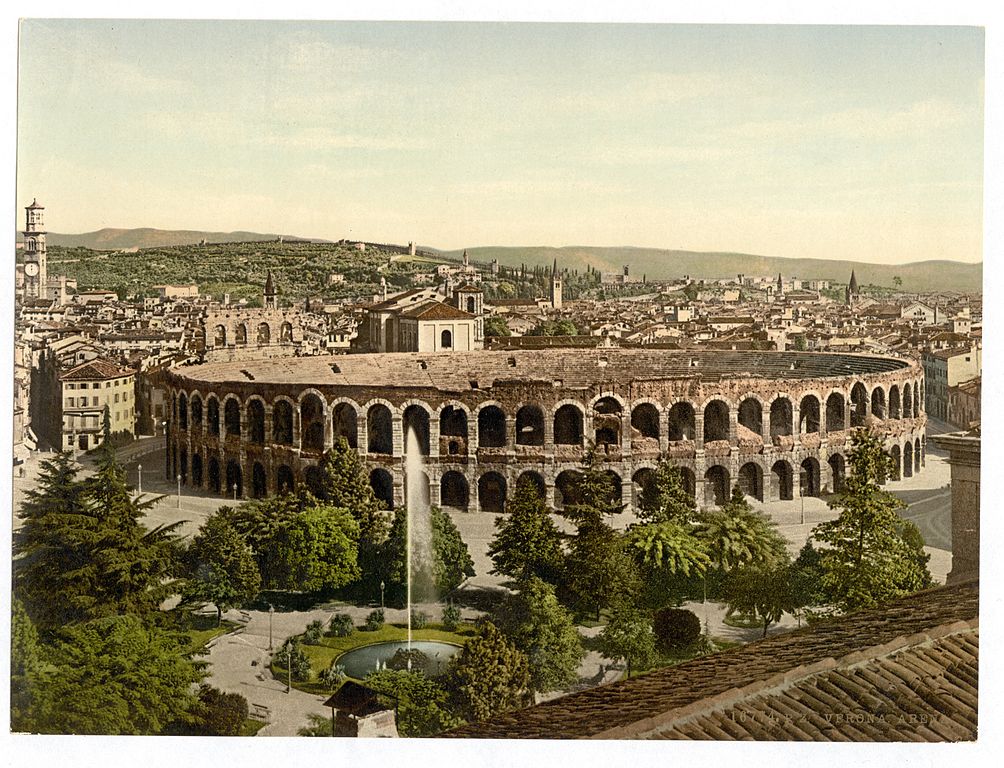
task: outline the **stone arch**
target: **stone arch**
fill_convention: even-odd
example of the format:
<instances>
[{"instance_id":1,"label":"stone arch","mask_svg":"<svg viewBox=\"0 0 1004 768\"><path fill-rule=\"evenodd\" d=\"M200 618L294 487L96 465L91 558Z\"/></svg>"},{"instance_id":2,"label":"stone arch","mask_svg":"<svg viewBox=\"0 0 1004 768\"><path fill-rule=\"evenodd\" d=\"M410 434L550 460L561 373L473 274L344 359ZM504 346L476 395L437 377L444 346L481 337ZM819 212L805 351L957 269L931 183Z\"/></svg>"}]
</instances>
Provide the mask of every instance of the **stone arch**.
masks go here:
<instances>
[{"instance_id":1,"label":"stone arch","mask_svg":"<svg viewBox=\"0 0 1004 768\"><path fill-rule=\"evenodd\" d=\"M844 395L840 392L834 391L829 394L826 401L826 432L838 432L844 430L846 416ZM857 418L857 407L852 412L852 420ZM858 426L863 425L863 417L862 415L860 425L853 425Z\"/></svg>"},{"instance_id":2,"label":"stone arch","mask_svg":"<svg viewBox=\"0 0 1004 768\"><path fill-rule=\"evenodd\" d=\"M740 467L738 475L738 485L745 495L756 499L762 502L764 501L763 486L763 470L760 465L754 462L747 462Z\"/></svg>"},{"instance_id":3,"label":"stone arch","mask_svg":"<svg viewBox=\"0 0 1004 768\"><path fill-rule=\"evenodd\" d=\"M819 433L821 424L820 415L820 400L813 394L807 394L802 398L799 409L800 415L800 432L803 434ZM829 418L829 413L827 410L827 418Z\"/></svg>"},{"instance_id":4,"label":"stone arch","mask_svg":"<svg viewBox=\"0 0 1004 768\"><path fill-rule=\"evenodd\" d=\"M832 479L832 492L837 493L842 492L846 475L846 467L843 455L839 453L834 453L829 457L828 462Z\"/></svg>"},{"instance_id":5,"label":"stone arch","mask_svg":"<svg viewBox=\"0 0 1004 768\"><path fill-rule=\"evenodd\" d=\"M247 345L248 339L247 325L243 323L240 323L235 326L235 345Z\"/></svg>"},{"instance_id":6,"label":"stone arch","mask_svg":"<svg viewBox=\"0 0 1004 768\"><path fill-rule=\"evenodd\" d=\"M740 402L738 412L738 424L748 430L756 436L762 437L763 431L763 407L761 401L756 397L751 395L746 397Z\"/></svg>"},{"instance_id":7,"label":"stone arch","mask_svg":"<svg viewBox=\"0 0 1004 768\"><path fill-rule=\"evenodd\" d=\"M690 402L681 401L672 405L668 414L667 436L670 441L691 441L695 439L696 427L696 420L694 407Z\"/></svg>"},{"instance_id":8,"label":"stone arch","mask_svg":"<svg viewBox=\"0 0 1004 768\"><path fill-rule=\"evenodd\" d=\"M656 405L650 402L642 402L634 406L631 415L631 428L638 433L641 438L658 441L661 435L660 424L661 419L659 410Z\"/></svg>"},{"instance_id":9,"label":"stone arch","mask_svg":"<svg viewBox=\"0 0 1004 768\"><path fill-rule=\"evenodd\" d=\"M221 494L221 478L219 460L215 457L210 457L208 463L208 486L209 490L216 494Z\"/></svg>"},{"instance_id":10,"label":"stone arch","mask_svg":"<svg viewBox=\"0 0 1004 768\"><path fill-rule=\"evenodd\" d=\"M241 404L239 400L236 396L228 396L224 403L224 421L225 433L227 437L233 436L240 437L241 433Z\"/></svg>"},{"instance_id":11,"label":"stone arch","mask_svg":"<svg viewBox=\"0 0 1004 768\"><path fill-rule=\"evenodd\" d=\"M294 414L292 402L285 398L274 400L272 411L272 425L273 429L272 440L276 444L293 445L293 428Z\"/></svg>"},{"instance_id":12,"label":"stone arch","mask_svg":"<svg viewBox=\"0 0 1004 768\"><path fill-rule=\"evenodd\" d=\"M908 440L904 443L902 455L903 477L906 478L912 477L914 472L913 447L912 441Z\"/></svg>"},{"instance_id":13,"label":"stone arch","mask_svg":"<svg viewBox=\"0 0 1004 768\"><path fill-rule=\"evenodd\" d=\"M440 445L440 453L448 455L466 455L468 451L468 410L460 403L449 403L442 406L439 413Z\"/></svg>"},{"instance_id":14,"label":"stone arch","mask_svg":"<svg viewBox=\"0 0 1004 768\"><path fill-rule=\"evenodd\" d=\"M729 408L727 403L720 399L714 399L706 404L704 410L704 420L703 439L705 443L717 441L729 441Z\"/></svg>"},{"instance_id":15,"label":"stone arch","mask_svg":"<svg viewBox=\"0 0 1004 768\"><path fill-rule=\"evenodd\" d=\"M178 398L178 410L179 426L181 430L187 431L189 423L189 410L188 399L185 393L181 392Z\"/></svg>"},{"instance_id":16,"label":"stone arch","mask_svg":"<svg viewBox=\"0 0 1004 768\"><path fill-rule=\"evenodd\" d=\"M800 492L803 497L818 497L820 494L820 466L818 460L812 457L807 457L801 462L800 469Z\"/></svg>"},{"instance_id":17,"label":"stone arch","mask_svg":"<svg viewBox=\"0 0 1004 768\"><path fill-rule=\"evenodd\" d=\"M582 446L584 437L584 414L582 408L576 403L568 402L561 405L555 410L553 418L553 442L558 445L573 445Z\"/></svg>"},{"instance_id":18,"label":"stone arch","mask_svg":"<svg viewBox=\"0 0 1004 768\"><path fill-rule=\"evenodd\" d=\"M293 325L287 321L281 324L280 329L280 343L291 343L293 340Z\"/></svg>"},{"instance_id":19,"label":"stone arch","mask_svg":"<svg viewBox=\"0 0 1004 768\"><path fill-rule=\"evenodd\" d=\"M201 488L203 481L203 463L201 455L198 453L193 453L191 460L191 471L192 485L197 488Z\"/></svg>"},{"instance_id":20,"label":"stone arch","mask_svg":"<svg viewBox=\"0 0 1004 768\"><path fill-rule=\"evenodd\" d=\"M527 404L519 408L516 413L516 445L539 446L544 446L544 422L542 409L537 405Z\"/></svg>"},{"instance_id":21,"label":"stone arch","mask_svg":"<svg viewBox=\"0 0 1004 768\"><path fill-rule=\"evenodd\" d=\"M793 471L791 466L786 460L777 460L772 466L771 470L775 486L778 492L778 500L789 500L793 499Z\"/></svg>"},{"instance_id":22,"label":"stone arch","mask_svg":"<svg viewBox=\"0 0 1004 768\"><path fill-rule=\"evenodd\" d=\"M198 393L193 393L190 403L191 419L191 424L193 431L201 431L203 424L203 402L201 397Z\"/></svg>"},{"instance_id":23,"label":"stone arch","mask_svg":"<svg viewBox=\"0 0 1004 768\"><path fill-rule=\"evenodd\" d=\"M445 350L453 348L453 334L449 329L445 329L441 332L440 339L440 348Z\"/></svg>"},{"instance_id":24,"label":"stone arch","mask_svg":"<svg viewBox=\"0 0 1004 768\"><path fill-rule=\"evenodd\" d=\"M276 490L277 494L292 493L295 487L295 476L292 468L284 464L280 464L276 470Z\"/></svg>"},{"instance_id":25,"label":"stone arch","mask_svg":"<svg viewBox=\"0 0 1004 768\"><path fill-rule=\"evenodd\" d=\"M594 400L592 407L592 421L594 437L594 442L597 446L604 445L621 446L621 422L624 406L620 399L613 395L604 395Z\"/></svg>"},{"instance_id":26,"label":"stone arch","mask_svg":"<svg viewBox=\"0 0 1004 768\"><path fill-rule=\"evenodd\" d=\"M607 469L604 473L611 481L613 488L613 494L609 501L614 504L623 504L623 482L621 477L614 469Z\"/></svg>"},{"instance_id":27,"label":"stone arch","mask_svg":"<svg viewBox=\"0 0 1004 768\"><path fill-rule=\"evenodd\" d=\"M303 471L303 482L314 496L318 498L324 498L327 494L324 473L322 469L316 465L309 465Z\"/></svg>"},{"instance_id":28,"label":"stone arch","mask_svg":"<svg viewBox=\"0 0 1004 768\"><path fill-rule=\"evenodd\" d=\"M884 389L880 386L876 386L872 391L871 396L871 414L875 419L886 419L886 401Z\"/></svg>"},{"instance_id":29,"label":"stone arch","mask_svg":"<svg viewBox=\"0 0 1004 768\"><path fill-rule=\"evenodd\" d=\"M781 395L772 400L770 411L770 434L772 439L774 438L792 435L792 431L793 409L791 400L787 396Z\"/></svg>"},{"instance_id":30,"label":"stone arch","mask_svg":"<svg viewBox=\"0 0 1004 768\"><path fill-rule=\"evenodd\" d=\"M481 475L478 480L478 497L481 510L487 512L500 513L504 511L507 494L507 486L505 478L501 473L489 471Z\"/></svg>"},{"instance_id":31,"label":"stone arch","mask_svg":"<svg viewBox=\"0 0 1004 768\"><path fill-rule=\"evenodd\" d=\"M558 508L563 508L568 505L577 503L579 499L578 488L581 477L581 473L576 470L564 470L555 477L555 506Z\"/></svg>"},{"instance_id":32,"label":"stone arch","mask_svg":"<svg viewBox=\"0 0 1004 768\"><path fill-rule=\"evenodd\" d=\"M893 445L889 453L892 459L892 468L891 479L897 481L901 479L902 474L901 450L899 445Z\"/></svg>"},{"instance_id":33,"label":"stone arch","mask_svg":"<svg viewBox=\"0 0 1004 768\"><path fill-rule=\"evenodd\" d=\"M501 407L496 403L487 403L480 406L477 411L478 439L479 448L497 448L506 446L507 438L506 417Z\"/></svg>"},{"instance_id":34,"label":"stone arch","mask_svg":"<svg viewBox=\"0 0 1004 768\"><path fill-rule=\"evenodd\" d=\"M851 407L850 420L852 428L857 428L864 427L867 416L869 401L867 390L862 382L856 382L851 390L850 401Z\"/></svg>"},{"instance_id":35,"label":"stone arch","mask_svg":"<svg viewBox=\"0 0 1004 768\"><path fill-rule=\"evenodd\" d=\"M331 407L332 419L331 417L333 441L344 438L351 449L356 449L358 445L358 407L354 402L347 400L339 400Z\"/></svg>"},{"instance_id":36,"label":"stone arch","mask_svg":"<svg viewBox=\"0 0 1004 768\"><path fill-rule=\"evenodd\" d=\"M546 484L543 476L538 472L532 470L528 470L521 473L517 478L517 487L524 478L528 481L533 483L541 499L547 499L546 492L547 494Z\"/></svg>"},{"instance_id":37,"label":"stone arch","mask_svg":"<svg viewBox=\"0 0 1004 768\"><path fill-rule=\"evenodd\" d=\"M227 343L227 330L225 326L221 324L217 324L214 329L214 347L225 347Z\"/></svg>"},{"instance_id":38,"label":"stone arch","mask_svg":"<svg viewBox=\"0 0 1004 768\"><path fill-rule=\"evenodd\" d=\"M417 439L420 453L425 456L430 455L430 412L424 404L417 402L412 402L403 409L402 429L406 447L409 430L413 430Z\"/></svg>"},{"instance_id":39,"label":"stone arch","mask_svg":"<svg viewBox=\"0 0 1004 768\"><path fill-rule=\"evenodd\" d=\"M262 346L269 345L271 340L271 330L270 325L266 322L261 322L257 328L257 343Z\"/></svg>"},{"instance_id":40,"label":"stone arch","mask_svg":"<svg viewBox=\"0 0 1004 768\"><path fill-rule=\"evenodd\" d=\"M377 468L371 471L369 478L370 487L378 500L383 503L384 507L389 510L394 510L394 491L393 478L390 472L383 468Z\"/></svg>"},{"instance_id":41,"label":"stone arch","mask_svg":"<svg viewBox=\"0 0 1004 768\"><path fill-rule=\"evenodd\" d=\"M440 481L440 502L442 506L458 508L465 511L469 507L470 493L469 484L465 476L460 472L452 470L443 474Z\"/></svg>"},{"instance_id":42,"label":"stone arch","mask_svg":"<svg viewBox=\"0 0 1004 768\"><path fill-rule=\"evenodd\" d=\"M682 467L678 467L681 477L684 489L688 495L696 500L696 474L692 468L680 466Z\"/></svg>"},{"instance_id":43,"label":"stone arch","mask_svg":"<svg viewBox=\"0 0 1004 768\"><path fill-rule=\"evenodd\" d=\"M724 504L730 499L730 479L728 470L724 465L717 464L708 468L705 473L705 504L719 506Z\"/></svg>"},{"instance_id":44,"label":"stone arch","mask_svg":"<svg viewBox=\"0 0 1004 768\"><path fill-rule=\"evenodd\" d=\"M646 490L656 478L656 473L654 468L650 467L642 467L634 472L632 479L634 494L636 501L635 507L638 506L637 500L641 499Z\"/></svg>"},{"instance_id":45,"label":"stone arch","mask_svg":"<svg viewBox=\"0 0 1004 768\"><path fill-rule=\"evenodd\" d=\"M897 385L893 384L890 388L889 393L889 418L893 420L902 418L901 413L900 391Z\"/></svg>"},{"instance_id":46,"label":"stone arch","mask_svg":"<svg viewBox=\"0 0 1004 768\"><path fill-rule=\"evenodd\" d=\"M906 382L903 386L902 395L902 418L913 418L913 403L912 388L910 382Z\"/></svg>"},{"instance_id":47,"label":"stone arch","mask_svg":"<svg viewBox=\"0 0 1004 768\"><path fill-rule=\"evenodd\" d=\"M227 461L226 470L226 493L228 497L240 499L243 495L243 474L240 463L235 459L231 459Z\"/></svg>"},{"instance_id":48,"label":"stone arch","mask_svg":"<svg viewBox=\"0 0 1004 768\"><path fill-rule=\"evenodd\" d=\"M266 473L264 467L261 463L256 461L252 464L251 482L251 494L253 498L258 499L264 498L267 494L267 484Z\"/></svg>"},{"instance_id":49,"label":"stone arch","mask_svg":"<svg viewBox=\"0 0 1004 768\"><path fill-rule=\"evenodd\" d=\"M219 403L216 396L211 395L207 397L206 405L207 411L207 429L210 436L218 437L220 433Z\"/></svg>"},{"instance_id":50,"label":"stone arch","mask_svg":"<svg viewBox=\"0 0 1004 768\"><path fill-rule=\"evenodd\" d=\"M309 391L301 395L299 403L301 450L311 452L323 452L325 445L325 429L326 417L324 399L314 391Z\"/></svg>"},{"instance_id":51,"label":"stone arch","mask_svg":"<svg viewBox=\"0 0 1004 768\"><path fill-rule=\"evenodd\" d=\"M265 406L259 397L253 397L248 399L247 406L248 438L250 443L255 444L263 444L265 441Z\"/></svg>"},{"instance_id":52,"label":"stone arch","mask_svg":"<svg viewBox=\"0 0 1004 768\"><path fill-rule=\"evenodd\" d=\"M375 403L369 407L367 414L367 452L371 454L378 454L391 455L393 451L393 417L390 409L385 403Z\"/></svg>"}]
</instances>

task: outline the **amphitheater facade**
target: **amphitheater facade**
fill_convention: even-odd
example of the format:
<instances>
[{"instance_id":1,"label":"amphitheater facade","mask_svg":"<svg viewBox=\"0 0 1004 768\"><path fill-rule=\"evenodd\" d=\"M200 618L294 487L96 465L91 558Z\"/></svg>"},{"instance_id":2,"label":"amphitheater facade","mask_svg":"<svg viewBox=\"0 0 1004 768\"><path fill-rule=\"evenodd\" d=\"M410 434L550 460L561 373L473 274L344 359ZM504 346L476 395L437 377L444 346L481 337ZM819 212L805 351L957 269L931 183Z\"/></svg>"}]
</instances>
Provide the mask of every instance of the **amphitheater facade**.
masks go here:
<instances>
[{"instance_id":1,"label":"amphitheater facade","mask_svg":"<svg viewBox=\"0 0 1004 768\"><path fill-rule=\"evenodd\" d=\"M896 466L895 475L909 476L921 470L926 456L923 371L918 364L897 358L803 352L679 351L613 349L374 354L211 363L175 369L166 375L172 411L167 433L166 474L190 486L226 497L253 498L320 481L319 462L325 450L341 437L361 456L376 494L391 507L403 503L405 434L414 428L425 456L430 503L466 511L500 511L519 477L528 473L552 507L560 509L574 494L574 479L586 445L594 443L624 502L630 509L663 454L680 466L687 486L701 505L720 504L737 482L748 496L767 502L838 490L845 475L851 430L867 425L880 435Z\"/></svg>"}]
</instances>

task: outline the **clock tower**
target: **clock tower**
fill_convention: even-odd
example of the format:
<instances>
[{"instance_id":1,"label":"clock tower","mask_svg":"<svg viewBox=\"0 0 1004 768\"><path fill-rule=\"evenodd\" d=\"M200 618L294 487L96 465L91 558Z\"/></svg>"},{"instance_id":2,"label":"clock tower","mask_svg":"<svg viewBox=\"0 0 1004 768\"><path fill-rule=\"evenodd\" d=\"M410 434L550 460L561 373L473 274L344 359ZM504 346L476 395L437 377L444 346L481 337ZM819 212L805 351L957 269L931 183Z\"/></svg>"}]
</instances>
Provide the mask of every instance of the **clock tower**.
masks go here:
<instances>
[{"instance_id":1,"label":"clock tower","mask_svg":"<svg viewBox=\"0 0 1004 768\"><path fill-rule=\"evenodd\" d=\"M26 207L26 224L23 232L24 240L24 294L26 298L45 298L47 281L46 248L46 233L44 228L43 215L44 207L38 204L37 200L33 200L32 204Z\"/></svg>"}]
</instances>

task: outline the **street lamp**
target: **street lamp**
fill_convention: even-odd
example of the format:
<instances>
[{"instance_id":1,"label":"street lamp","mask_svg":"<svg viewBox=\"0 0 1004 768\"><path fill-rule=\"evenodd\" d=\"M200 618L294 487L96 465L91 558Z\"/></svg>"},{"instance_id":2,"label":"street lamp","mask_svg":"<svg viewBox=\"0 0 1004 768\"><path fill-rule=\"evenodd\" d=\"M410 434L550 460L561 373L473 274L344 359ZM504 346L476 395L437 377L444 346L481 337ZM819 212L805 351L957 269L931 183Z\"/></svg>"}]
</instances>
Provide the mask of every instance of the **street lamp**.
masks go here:
<instances>
[{"instance_id":1,"label":"street lamp","mask_svg":"<svg viewBox=\"0 0 1004 768\"><path fill-rule=\"evenodd\" d=\"M142 464L137 464L137 479L138 477L137 486L137 492L142 495Z\"/></svg>"},{"instance_id":2,"label":"street lamp","mask_svg":"<svg viewBox=\"0 0 1004 768\"><path fill-rule=\"evenodd\" d=\"M233 499L235 502L237 498L237 484L233 482L230 489L232 493Z\"/></svg>"},{"instance_id":3,"label":"street lamp","mask_svg":"<svg viewBox=\"0 0 1004 768\"><path fill-rule=\"evenodd\" d=\"M269 643L268 650L271 651L273 650L273 644L272 623L274 611L274 608L272 604L269 604Z\"/></svg>"},{"instance_id":4,"label":"street lamp","mask_svg":"<svg viewBox=\"0 0 1004 768\"><path fill-rule=\"evenodd\" d=\"M177 482L177 506L180 510L181 504L181 483L182 477L179 473L176 478Z\"/></svg>"},{"instance_id":5,"label":"street lamp","mask_svg":"<svg viewBox=\"0 0 1004 768\"><path fill-rule=\"evenodd\" d=\"M385 583L382 579L380 583L381 603L381 609L385 608L384 607L384 597Z\"/></svg>"}]
</instances>

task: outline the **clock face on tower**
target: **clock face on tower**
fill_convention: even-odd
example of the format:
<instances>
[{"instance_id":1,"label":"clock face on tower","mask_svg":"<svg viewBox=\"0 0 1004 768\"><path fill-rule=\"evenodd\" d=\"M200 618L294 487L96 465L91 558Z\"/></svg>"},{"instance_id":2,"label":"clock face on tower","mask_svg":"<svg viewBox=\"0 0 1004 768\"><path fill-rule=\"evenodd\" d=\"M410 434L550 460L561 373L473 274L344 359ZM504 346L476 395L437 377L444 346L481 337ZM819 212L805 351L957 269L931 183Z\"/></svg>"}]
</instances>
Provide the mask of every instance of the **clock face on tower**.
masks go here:
<instances>
[{"instance_id":1,"label":"clock face on tower","mask_svg":"<svg viewBox=\"0 0 1004 768\"><path fill-rule=\"evenodd\" d=\"M30 277L34 277L38 275L39 271L39 267L37 263L33 262L29 262L25 264L24 270L25 274Z\"/></svg>"}]
</instances>

